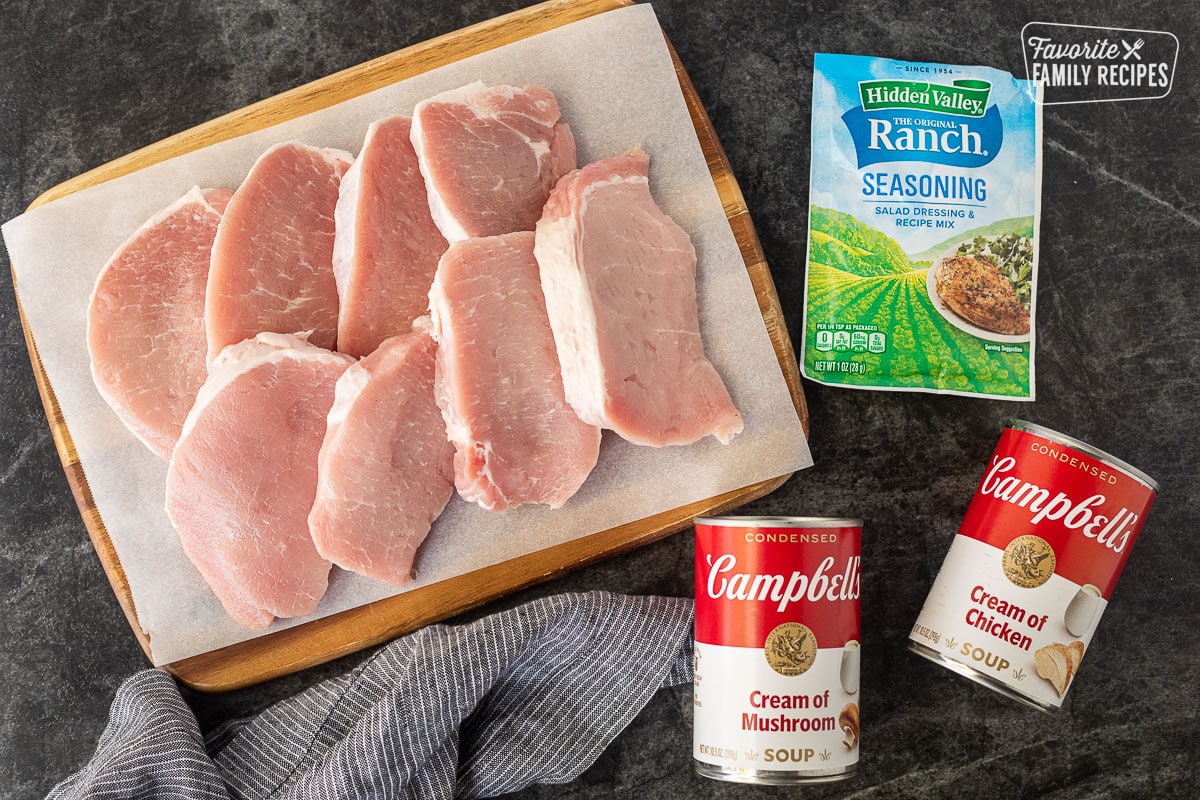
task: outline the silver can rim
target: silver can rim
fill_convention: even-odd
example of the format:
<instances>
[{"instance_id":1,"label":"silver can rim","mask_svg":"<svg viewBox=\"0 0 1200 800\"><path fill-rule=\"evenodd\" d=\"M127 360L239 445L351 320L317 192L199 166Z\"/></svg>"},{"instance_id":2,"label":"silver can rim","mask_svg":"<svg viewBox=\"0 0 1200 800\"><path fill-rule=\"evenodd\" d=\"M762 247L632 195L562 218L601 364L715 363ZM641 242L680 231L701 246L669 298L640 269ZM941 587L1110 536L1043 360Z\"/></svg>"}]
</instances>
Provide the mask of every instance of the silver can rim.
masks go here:
<instances>
[{"instance_id":1,"label":"silver can rim","mask_svg":"<svg viewBox=\"0 0 1200 800\"><path fill-rule=\"evenodd\" d=\"M697 525L702 524L720 527L764 527L787 528L861 528L863 523L862 519L849 518L804 516L717 516L715 517L696 517L693 523Z\"/></svg>"},{"instance_id":2,"label":"silver can rim","mask_svg":"<svg viewBox=\"0 0 1200 800\"><path fill-rule=\"evenodd\" d=\"M854 777L857 771L857 761L842 768L835 768L827 770L799 771L770 771L724 767L693 759L694 769L699 776L710 779L745 784L788 786L798 786L836 782Z\"/></svg>"},{"instance_id":3,"label":"silver can rim","mask_svg":"<svg viewBox=\"0 0 1200 800\"><path fill-rule=\"evenodd\" d=\"M963 663L942 654L927 645L910 638L908 642L908 650L938 665L977 684L993 691L1000 695L1047 714L1055 715L1062 707L1044 703Z\"/></svg>"},{"instance_id":4,"label":"silver can rim","mask_svg":"<svg viewBox=\"0 0 1200 800\"><path fill-rule=\"evenodd\" d=\"M1122 460L1104 451L1078 439L1038 424L1015 418L1008 420L1006 427L1033 433L1067 446L1117 469L1146 486L1157 495L1160 490L1158 482L1142 471Z\"/></svg>"}]
</instances>

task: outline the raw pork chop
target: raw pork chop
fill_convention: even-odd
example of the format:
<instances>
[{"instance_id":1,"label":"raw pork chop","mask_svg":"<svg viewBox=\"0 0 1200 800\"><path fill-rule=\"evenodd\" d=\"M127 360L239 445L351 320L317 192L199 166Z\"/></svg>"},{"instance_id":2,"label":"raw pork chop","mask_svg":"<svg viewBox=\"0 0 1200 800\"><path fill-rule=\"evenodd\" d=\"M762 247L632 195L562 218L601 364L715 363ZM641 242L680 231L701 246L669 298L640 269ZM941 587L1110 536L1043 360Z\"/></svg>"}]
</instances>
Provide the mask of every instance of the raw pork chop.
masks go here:
<instances>
[{"instance_id":1,"label":"raw pork chop","mask_svg":"<svg viewBox=\"0 0 1200 800\"><path fill-rule=\"evenodd\" d=\"M536 232L536 250L549 317L556 341L567 399L584 421L613 430L632 443L655 446L688 444L710 434L726 444L744 425L719 374L705 356L699 329L695 278L696 256L688 234L656 206L648 187L648 157L638 148L625 155L593 163L562 178L550 197Z\"/></svg>"},{"instance_id":2,"label":"raw pork chop","mask_svg":"<svg viewBox=\"0 0 1200 800\"><path fill-rule=\"evenodd\" d=\"M333 255L333 266L340 303L338 350L357 356L366 356L388 337L410 331L413 320L427 313L428 293L439 258L448 245L431 218L425 187L410 138L412 121L404 117L392 117L370 124L360 155L342 179L336 210L336 231Z\"/></svg>"},{"instance_id":3,"label":"raw pork chop","mask_svg":"<svg viewBox=\"0 0 1200 800\"><path fill-rule=\"evenodd\" d=\"M534 502L559 508L576 492L598 460L600 429L582 422L566 402L533 251L532 231L454 243L441 260L430 295L433 335L438 342L436 392L449 437L455 446L455 482L460 496L492 511Z\"/></svg>"},{"instance_id":4,"label":"raw pork chop","mask_svg":"<svg viewBox=\"0 0 1200 800\"><path fill-rule=\"evenodd\" d=\"M206 343L203 316L211 246L223 211L232 193L226 189L192 190L152 218L116 251L99 275L88 310L88 346L93 377L98 390L128 428L155 453L168 460L185 420L206 374Z\"/></svg>"},{"instance_id":5,"label":"raw pork chop","mask_svg":"<svg viewBox=\"0 0 1200 800\"><path fill-rule=\"evenodd\" d=\"M569 126L558 122L561 113L554 95L537 85L520 88L503 85L488 87L478 81L423 101L415 107L412 138L426 183L433 217L449 242L534 229L548 195L559 177L576 166L575 144Z\"/></svg>"},{"instance_id":6,"label":"raw pork chop","mask_svg":"<svg viewBox=\"0 0 1200 800\"><path fill-rule=\"evenodd\" d=\"M435 343L426 333L409 333L388 339L370 355L348 368L338 381L319 458L316 500L307 521L317 552L340 567L397 585L411 581L414 555L454 492L453 467L454 447L447 441L445 425L434 399Z\"/></svg>"},{"instance_id":7,"label":"raw pork chop","mask_svg":"<svg viewBox=\"0 0 1200 800\"><path fill-rule=\"evenodd\" d=\"M263 332L292 333L311 331L310 342L316 346L333 349L336 341L338 321L338 294L332 267L335 210L340 179L351 164L352 156L344 151L316 148L293 142L274 146L261 155L230 200L213 244L205 312L210 363L223 348Z\"/></svg>"},{"instance_id":8,"label":"raw pork chop","mask_svg":"<svg viewBox=\"0 0 1200 800\"><path fill-rule=\"evenodd\" d=\"M180 536L184 549L232 617L251 628L266 628L274 617L295 617L312 613L325 592L330 564L319 555L309 535L307 517L316 493L317 460L337 379L354 359L313 346L294 336L266 333L227 348L217 357L186 421L167 474L166 509Z\"/></svg>"}]
</instances>

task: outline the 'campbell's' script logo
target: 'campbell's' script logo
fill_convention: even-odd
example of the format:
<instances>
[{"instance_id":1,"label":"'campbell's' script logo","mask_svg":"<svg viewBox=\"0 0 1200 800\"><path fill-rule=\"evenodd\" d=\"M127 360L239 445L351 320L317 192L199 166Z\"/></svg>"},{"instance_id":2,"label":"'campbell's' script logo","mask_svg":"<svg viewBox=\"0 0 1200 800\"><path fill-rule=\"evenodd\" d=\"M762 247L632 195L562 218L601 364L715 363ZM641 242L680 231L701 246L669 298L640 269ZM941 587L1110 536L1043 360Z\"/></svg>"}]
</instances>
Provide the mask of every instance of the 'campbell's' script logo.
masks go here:
<instances>
[{"instance_id":1,"label":"'campbell's' script logo","mask_svg":"<svg viewBox=\"0 0 1200 800\"><path fill-rule=\"evenodd\" d=\"M857 556L849 557L839 572L833 556L826 556L810 575L794 570L791 575L736 572L736 556L724 553L715 560L708 554L707 594L710 598L740 601L775 602L779 612L783 612L791 603L806 599L811 602L824 600L833 602L858 599L860 594L860 570L861 558Z\"/></svg>"},{"instance_id":2,"label":"'campbell's' script logo","mask_svg":"<svg viewBox=\"0 0 1200 800\"><path fill-rule=\"evenodd\" d=\"M1112 516L1094 513L1108 501L1104 494L1095 494L1078 501L1060 491L1051 496L1051 490L1009 474L1017 464L1013 456L994 456L992 465L981 485L979 493L1034 512L1029 521L1035 525L1047 520L1059 522L1069 530L1076 530L1116 553L1120 553L1125 549L1139 516L1123 506Z\"/></svg>"}]
</instances>

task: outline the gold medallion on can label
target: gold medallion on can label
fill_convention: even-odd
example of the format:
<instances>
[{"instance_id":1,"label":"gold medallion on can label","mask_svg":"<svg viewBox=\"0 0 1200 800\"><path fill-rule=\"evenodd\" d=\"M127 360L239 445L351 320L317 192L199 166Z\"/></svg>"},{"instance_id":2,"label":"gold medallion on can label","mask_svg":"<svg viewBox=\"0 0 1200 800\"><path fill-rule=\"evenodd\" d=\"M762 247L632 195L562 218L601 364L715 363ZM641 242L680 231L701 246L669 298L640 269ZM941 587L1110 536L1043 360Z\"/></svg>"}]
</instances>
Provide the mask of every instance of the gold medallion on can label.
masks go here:
<instances>
[{"instance_id":1,"label":"gold medallion on can label","mask_svg":"<svg viewBox=\"0 0 1200 800\"><path fill-rule=\"evenodd\" d=\"M1003 573L1014 585L1024 588L1036 588L1046 583L1055 570L1056 558L1053 548L1045 539L1035 535L1023 535L1012 540L1003 551L1002 562Z\"/></svg>"},{"instance_id":2,"label":"gold medallion on can label","mask_svg":"<svg viewBox=\"0 0 1200 800\"><path fill-rule=\"evenodd\" d=\"M805 624L794 622L786 622L775 627L768 635L765 642L764 650L767 662L774 671L784 676L797 676L806 672L814 663L818 648L815 634Z\"/></svg>"}]
</instances>

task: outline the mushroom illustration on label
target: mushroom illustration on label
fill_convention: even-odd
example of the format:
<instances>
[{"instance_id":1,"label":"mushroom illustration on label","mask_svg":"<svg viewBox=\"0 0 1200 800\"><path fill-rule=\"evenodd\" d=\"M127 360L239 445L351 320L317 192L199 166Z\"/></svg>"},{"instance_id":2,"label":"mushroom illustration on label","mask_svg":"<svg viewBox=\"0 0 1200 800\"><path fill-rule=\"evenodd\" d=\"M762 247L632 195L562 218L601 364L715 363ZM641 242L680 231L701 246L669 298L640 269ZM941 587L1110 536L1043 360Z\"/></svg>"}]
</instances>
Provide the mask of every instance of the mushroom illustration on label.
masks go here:
<instances>
[{"instance_id":1,"label":"mushroom illustration on label","mask_svg":"<svg viewBox=\"0 0 1200 800\"><path fill-rule=\"evenodd\" d=\"M1067 606L1064 615L1064 623L1067 630L1075 637L1083 637L1091 628L1099 612L1101 604L1101 592L1099 588L1091 584L1084 584L1079 590Z\"/></svg>"},{"instance_id":2,"label":"mushroom illustration on label","mask_svg":"<svg viewBox=\"0 0 1200 800\"><path fill-rule=\"evenodd\" d=\"M839 716L839 725L844 734L843 743L847 750L852 750L857 746L859 739L859 707L854 703L850 703L843 708Z\"/></svg>"},{"instance_id":3,"label":"mushroom illustration on label","mask_svg":"<svg viewBox=\"0 0 1200 800\"><path fill-rule=\"evenodd\" d=\"M850 640L844 646L840 670L840 679L843 689L850 695L858 692L860 680L860 646L858 640Z\"/></svg>"}]
</instances>

